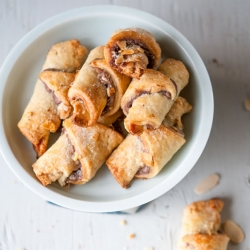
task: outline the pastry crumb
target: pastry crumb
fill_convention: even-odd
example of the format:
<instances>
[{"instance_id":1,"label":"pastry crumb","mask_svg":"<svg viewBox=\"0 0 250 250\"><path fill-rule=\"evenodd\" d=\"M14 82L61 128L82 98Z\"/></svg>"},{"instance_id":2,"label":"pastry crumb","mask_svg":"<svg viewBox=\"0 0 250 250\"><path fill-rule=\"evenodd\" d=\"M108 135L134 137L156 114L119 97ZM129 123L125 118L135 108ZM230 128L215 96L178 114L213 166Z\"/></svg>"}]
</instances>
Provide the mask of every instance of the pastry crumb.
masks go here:
<instances>
[{"instance_id":1,"label":"pastry crumb","mask_svg":"<svg viewBox=\"0 0 250 250\"><path fill-rule=\"evenodd\" d=\"M135 238L135 234L134 233L130 233L132 234L129 234L128 238L130 239Z\"/></svg>"},{"instance_id":2,"label":"pastry crumb","mask_svg":"<svg viewBox=\"0 0 250 250\"><path fill-rule=\"evenodd\" d=\"M41 232L39 231L41 230L36 230L37 233Z\"/></svg>"},{"instance_id":3,"label":"pastry crumb","mask_svg":"<svg viewBox=\"0 0 250 250\"><path fill-rule=\"evenodd\" d=\"M121 226L122 225L126 225L127 223L128 222L124 219L120 221Z\"/></svg>"},{"instance_id":4,"label":"pastry crumb","mask_svg":"<svg viewBox=\"0 0 250 250\"><path fill-rule=\"evenodd\" d=\"M247 111L250 111L250 99L249 98L244 101L245 107Z\"/></svg>"}]
</instances>

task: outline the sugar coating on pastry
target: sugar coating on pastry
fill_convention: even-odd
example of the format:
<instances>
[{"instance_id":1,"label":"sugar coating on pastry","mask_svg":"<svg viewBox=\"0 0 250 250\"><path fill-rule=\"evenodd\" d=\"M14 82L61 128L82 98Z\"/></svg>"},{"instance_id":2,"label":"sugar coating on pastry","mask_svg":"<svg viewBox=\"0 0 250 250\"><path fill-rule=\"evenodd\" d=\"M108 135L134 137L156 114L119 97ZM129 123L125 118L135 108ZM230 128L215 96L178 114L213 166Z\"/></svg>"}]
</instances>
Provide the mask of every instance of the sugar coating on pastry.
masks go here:
<instances>
[{"instance_id":1,"label":"sugar coating on pastry","mask_svg":"<svg viewBox=\"0 0 250 250\"><path fill-rule=\"evenodd\" d=\"M61 123L59 114L58 113L58 106L56 102L51 89L39 79L38 79L32 96L25 110L21 119L18 124L18 126L23 135L31 142L38 156L40 156L46 151L50 132L56 132ZM52 46L48 53L44 64L42 70L50 69L52 71L62 71L74 73L81 67L87 53L87 49L74 39L58 43Z\"/></svg>"}]
</instances>

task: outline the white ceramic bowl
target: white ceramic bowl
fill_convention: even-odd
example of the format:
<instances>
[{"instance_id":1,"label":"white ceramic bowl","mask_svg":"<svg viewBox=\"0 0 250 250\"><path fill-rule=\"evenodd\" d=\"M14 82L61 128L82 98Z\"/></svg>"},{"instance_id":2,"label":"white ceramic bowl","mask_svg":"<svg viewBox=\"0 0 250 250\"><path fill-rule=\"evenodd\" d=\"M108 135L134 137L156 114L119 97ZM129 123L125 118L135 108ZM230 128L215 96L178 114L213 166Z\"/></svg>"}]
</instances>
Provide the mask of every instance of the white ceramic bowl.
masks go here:
<instances>
[{"instance_id":1,"label":"white ceramic bowl","mask_svg":"<svg viewBox=\"0 0 250 250\"><path fill-rule=\"evenodd\" d=\"M194 166L204 149L210 133L213 116L213 95L210 80L205 67L199 55L187 39L171 26L159 18L137 10L124 7L112 6L93 6L69 11L56 16L42 23L27 34L13 49L2 66L0 73L1 84L0 88L1 108L0 139L1 153L10 168L23 183L36 193L45 199L65 207L81 211L98 212L108 212L128 209L148 202L160 196L176 185ZM114 30L127 27L140 27L146 29L154 35L162 48L162 58L171 57L182 60L190 72L190 83L181 94L193 105L193 111L184 118L186 138L187 142L182 148L156 177L145 181L139 180L134 181L129 189L122 189L115 181L105 165L101 168L93 180L84 186L72 186L68 189L61 188L57 183L45 187L36 179L31 166L36 160L34 152L31 145L19 131L17 125L32 94L36 80L39 74L47 52L52 45L60 41L74 38L79 39L89 50L99 45L105 44Z\"/></svg>"}]
</instances>

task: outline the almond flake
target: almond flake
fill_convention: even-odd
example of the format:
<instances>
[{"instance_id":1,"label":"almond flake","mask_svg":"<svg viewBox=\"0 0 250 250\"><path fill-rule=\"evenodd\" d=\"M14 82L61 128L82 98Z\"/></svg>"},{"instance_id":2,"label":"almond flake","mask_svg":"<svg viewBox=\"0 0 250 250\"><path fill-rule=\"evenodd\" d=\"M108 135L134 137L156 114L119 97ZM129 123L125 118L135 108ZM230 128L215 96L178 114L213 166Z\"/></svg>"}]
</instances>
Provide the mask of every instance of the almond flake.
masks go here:
<instances>
[{"instance_id":1,"label":"almond flake","mask_svg":"<svg viewBox=\"0 0 250 250\"><path fill-rule=\"evenodd\" d=\"M246 110L249 111L250 111L250 99L246 99L244 102Z\"/></svg>"},{"instance_id":2,"label":"almond flake","mask_svg":"<svg viewBox=\"0 0 250 250\"><path fill-rule=\"evenodd\" d=\"M194 190L196 194L202 194L208 191L216 186L219 182L220 177L219 176L218 174L213 174L209 176L204 179L196 186L195 190Z\"/></svg>"},{"instance_id":3,"label":"almond flake","mask_svg":"<svg viewBox=\"0 0 250 250\"><path fill-rule=\"evenodd\" d=\"M242 230L237 224L230 220L227 220L227 221L223 223L223 229L224 231L233 243L239 243L243 241L244 239L244 234Z\"/></svg>"}]
</instances>

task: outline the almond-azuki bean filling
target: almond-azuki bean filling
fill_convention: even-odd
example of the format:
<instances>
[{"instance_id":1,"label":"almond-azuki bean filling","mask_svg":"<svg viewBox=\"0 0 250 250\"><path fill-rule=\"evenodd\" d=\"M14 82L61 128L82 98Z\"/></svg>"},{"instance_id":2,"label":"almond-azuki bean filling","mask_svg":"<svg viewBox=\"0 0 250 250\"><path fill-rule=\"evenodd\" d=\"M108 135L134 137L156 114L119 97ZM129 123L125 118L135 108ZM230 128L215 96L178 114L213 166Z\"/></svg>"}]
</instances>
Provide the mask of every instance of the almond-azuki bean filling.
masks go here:
<instances>
[{"instance_id":1,"label":"almond-azuki bean filling","mask_svg":"<svg viewBox=\"0 0 250 250\"><path fill-rule=\"evenodd\" d=\"M154 59L155 57L147 48L141 41L133 39L124 39L123 41L119 41L119 43L126 42L126 50L132 49L135 46L137 46L141 48L148 59L148 63L147 68L151 69L155 66L154 63ZM118 66L115 61L116 61L116 59L122 55L120 53L121 49L117 43L111 48L112 58L112 59L110 63L112 67L116 67ZM123 62L123 64L126 64L126 62Z\"/></svg>"},{"instance_id":2,"label":"almond-azuki bean filling","mask_svg":"<svg viewBox=\"0 0 250 250\"><path fill-rule=\"evenodd\" d=\"M125 112L128 113L129 113L129 110L132 106L134 101L141 96L145 94L152 94L148 91L142 91L140 92L136 95L126 104L125 108ZM158 92L155 92L163 95L169 99L171 99L171 93L165 90L162 90Z\"/></svg>"},{"instance_id":3,"label":"almond-azuki bean filling","mask_svg":"<svg viewBox=\"0 0 250 250\"><path fill-rule=\"evenodd\" d=\"M77 170L72 172L70 176L68 176L67 180L66 178L66 183L69 183L67 184L74 182L72 183L80 181L82 178L82 172L81 167Z\"/></svg>"},{"instance_id":4,"label":"almond-azuki bean filling","mask_svg":"<svg viewBox=\"0 0 250 250\"><path fill-rule=\"evenodd\" d=\"M133 46L137 46L141 48L148 59L148 63L147 68L152 68L155 66L154 63L154 57L155 57L147 48L141 41L133 39L125 39L122 41L118 41L121 42L126 42L126 49L132 48ZM120 52L121 49L117 43L111 48L112 58L112 59L110 63L112 67L116 67L117 65L115 62L117 58L121 55ZM126 62L123 63L126 64Z\"/></svg>"},{"instance_id":5,"label":"almond-azuki bean filling","mask_svg":"<svg viewBox=\"0 0 250 250\"><path fill-rule=\"evenodd\" d=\"M68 184L73 182L73 183L81 180L82 178L82 173L81 166L82 168L80 161L78 160L77 159L76 164L78 167L79 165L79 169L76 170L71 173L67 178L65 182L68 183ZM71 141L68 136L67 132L65 128L62 129L62 134L66 134L67 140L68 138L68 143L70 147L70 154L72 154L72 156L73 156L75 152L75 148L71 142Z\"/></svg>"},{"instance_id":6,"label":"almond-azuki bean filling","mask_svg":"<svg viewBox=\"0 0 250 250\"><path fill-rule=\"evenodd\" d=\"M47 92L51 94L54 101L55 101L56 105L59 105L61 102L57 97L54 92L54 91L50 89L47 85L47 84L42 81L42 82L44 85Z\"/></svg>"},{"instance_id":7,"label":"almond-azuki bean filling","mask_svg":"<svg viewBox=\"0 0 250 250\"><path fill-rule=\"evenodd\" d=\"M93 68L95 69L97 73L97 77L100 82L106 87L107 91L107 103L103 111L102 110L102 115L106 114L108 112L114 107L115 97L116 90L115 89L113 80L109 73L108 74L105 70L98 68Z\"/></svg>"},{"instance_id":8,"label":"almond-azuki bean filling","mask_svg":"<svg viewBox=\"0 0 250 250\"><path fill-rule=\"evenodd\" d=\"M144 167L139 168L139 169L136 174L137 175L143 175L151 173L150 172L150 167L146 165L142 166Z\"/></svg>"}]
</instances>

